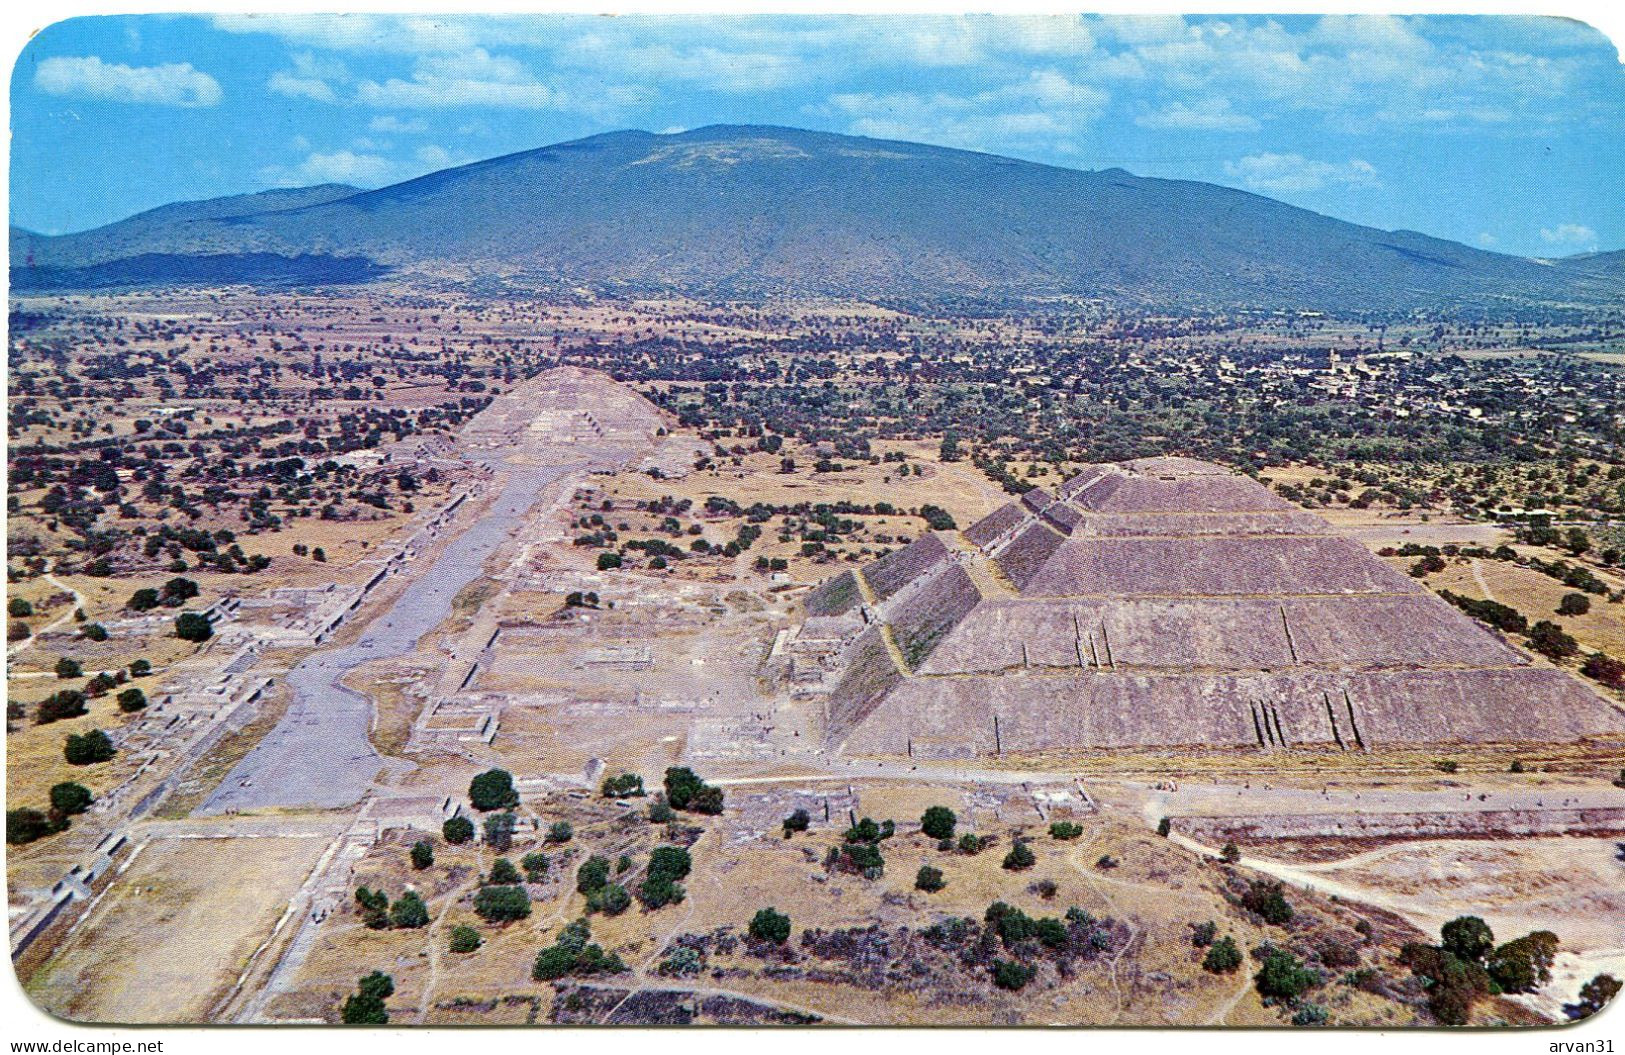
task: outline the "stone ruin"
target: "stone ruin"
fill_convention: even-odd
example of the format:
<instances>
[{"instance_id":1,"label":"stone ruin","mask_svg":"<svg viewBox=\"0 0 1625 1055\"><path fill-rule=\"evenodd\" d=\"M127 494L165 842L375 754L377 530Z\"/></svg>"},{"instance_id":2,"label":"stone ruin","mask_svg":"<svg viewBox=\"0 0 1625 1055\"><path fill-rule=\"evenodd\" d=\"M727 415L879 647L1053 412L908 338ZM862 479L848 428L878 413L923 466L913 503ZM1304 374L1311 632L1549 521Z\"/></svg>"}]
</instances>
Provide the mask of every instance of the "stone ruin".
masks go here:
<instances>
[{"instance_id":1,"label":"stone ruin","mask_svg":"<svg viewBox=\"0 0 1625 1055\"><path fill-rule=\"evenodd\" d=\"M1528 657L1353 541L1338 535L1324 519L1284 502L1260 484L1211 464L1184 458L1156 458L1088 467L1052 493L1036 488L962 531L936 531L861 568L827 579L807 597L806 612L826 638L837 621L849 632L827 681L826 730L831 750L948 758L1048 751L1211 748L1358 751L1414 745L1551 743L1625 735L1625 715L1574 677Z\"/></svg>"}]
</instances>

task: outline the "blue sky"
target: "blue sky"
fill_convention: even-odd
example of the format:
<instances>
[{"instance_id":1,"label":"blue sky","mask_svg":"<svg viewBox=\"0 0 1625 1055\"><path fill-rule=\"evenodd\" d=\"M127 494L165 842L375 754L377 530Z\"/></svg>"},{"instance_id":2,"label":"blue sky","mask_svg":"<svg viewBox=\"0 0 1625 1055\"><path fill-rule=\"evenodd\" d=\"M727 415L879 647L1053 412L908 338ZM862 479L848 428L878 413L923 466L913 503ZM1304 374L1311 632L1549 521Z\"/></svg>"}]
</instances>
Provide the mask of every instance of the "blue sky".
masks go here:
<instances>
[{"instance_id":1,"label":"blue sky","mask_svg":"<svg viewBox=\"0 0 1625 1055\"><path fill-rule=\"evenodd\" d=\"M51 234L93 227L169 201L332 181L375 187L454 164L624 127L664 132L715 123L771 123L964 147L1077 168L1120 166L1142 175L1216 181L1373 226L1414 229L1505 252L1544 257L1625 246L1625 73L1608 38L1577 22L1539 18L1239 17L1146 18L879 16L683 18L185 15L79 18L47 27L26 46L12 74L11 222Z\"/></svg>"}]
</instances>

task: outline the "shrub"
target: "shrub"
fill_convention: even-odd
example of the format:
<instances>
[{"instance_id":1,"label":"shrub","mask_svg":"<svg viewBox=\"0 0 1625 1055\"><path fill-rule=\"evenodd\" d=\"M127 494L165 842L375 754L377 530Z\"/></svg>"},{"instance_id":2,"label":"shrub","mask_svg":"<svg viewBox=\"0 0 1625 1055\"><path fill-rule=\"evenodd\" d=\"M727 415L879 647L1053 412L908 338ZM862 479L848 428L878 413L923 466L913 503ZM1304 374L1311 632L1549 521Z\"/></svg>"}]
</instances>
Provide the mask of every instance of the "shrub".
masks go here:
<instances>
[{"instance_id":1,"label":"shrub","mask_svg":"<svg viewBox=\"0 0 1625 1055\"><path fill-rule=\"evenodd\" d=\"M921 830L928 837L939 840L949 839L953 838L957 822L957 815L950 809L943 806L931 806L925 810L921 820Z\"/></svg>"},{"instance_id":2,"label":"shrub","mask_svg":"<svg viewBox=\"0 0 1625 1055\"><path fill-rule=\"evenodd\" d=\"M71 765L86 765L100 763L111 759L116 752L107 734L100 730L92 730L82 735L71 735L66 738L64 749L65 760Z\"/></svg>"},{"instance_id":3,"label":"shrub","mask_svg":"<svg viewBox=\"0 0 1625 1055\"><path fill-rule=\"evenodd\" d=\"M1010 991L1019 991L1033 979L1037 968L1015 961L1001 960L994 960L992 968L992 976L995 986Z\"/></svg>"},{"instance_id":4,"label":"shrub","mask_svg":"<svg viewBox=\"0 0 1625 1055\"><path fill-rule=\"evenodd\" d=\"M1556 610L1558 615L1569 616L1578 616L1587 614L1590 610L1591 604L1590 598L1583 593L1571 592L1563 595Z\"/></svg>"},{"instance_id":5,"label":"shrub","mask_svg":"<svg viewBox=\"0 0 1625 1055\"><path fill-rule=\"evenodd\" d=\"M495 859L485 881L486 885L511 885L518 884L521 880L519 872L509 860L500 857Z\"/></svg>"},{"instance_id":6,"label":"shrub","mask_svg":"<svg viewBox=\"0 0 1625 1055\"><path fill-rule=\"evenodd\" d=\"M544 878L550 863L549 858L544 854L537 852L527 853L522 859L521 864L529 882L539 882Z\"/></svg>"},{"instance_id":7,"label":"shrub","mask_svg":"<svg viewBox=\"0 0 1625 1055\"><path fill-rule=\"evenodd\" d=\"M1211 973L1220 974L1233 973L1241 967L1244 961L1243 955L1232 937L1227 935L1214 942L1209 948L1202 962L1203 969Z\"/></svg>"},{"instance_id":8,"label":"shrub","mask_svg":"<svg viewBox=\"0 0 1625 1055\"><path fill-rule=\"evenodd\" d=\"M81 627L80 633L87 639L94 642L103 642L107 640L109 635L105 627L99 623L88 623Z\"/></svg>"},{"instance_id":9,"label":"shrub","mask_svg":"<svg viewBox=\"0 0 1625 1055\"><path fill-rule=\"evenodd\" d=\"M576 889L580 893L589 895L608 881L609 871L609 861L600 855L591 855L578 869L576 879Z\"/></svg>"},{"instance_id":10,"label":"shrub","mask_svg":"<svg viewBox=\"0 0 1625 1055\"><path fill-rule=\"evenodd\" d=\"M213 636L212 622L202 613L185 612L177 617L174 624L175 635L180 639L196 643L207 641Z\"/></svg>"},{"instance_id":11,"label":"shrub","mask_svg":"<svg viewBox=\"0 0 1625 1055\"><path fill-rule=\"evenodd\" d=\"M1159 821L1157 828L1158 835L1167 838L1171 833L1171 818L1164 816Z\"/></svg>"},{"instance_id":12,"label":"shrub","mask_svg":"<svg viewBox=\"0 0 1625 1055\"><path fill-rule=\"evenodd\" d=\"M511 808L518 805L519 797L514 787L511 774L502 769L492 769L474 776L469 787L469 796L472 806L483 812Z\"/></svg>"},{"instance_id":13,"label":"shrub","mask_svg":"<svg viewBox=\"0 0 1625 1055\"><path fill-rule=\"evenodd\" d=\"M1254 977L1255 985L1259 994L1268 1000L1292 1002L1320 981L1318 975L1303 965L1291 954L1276 949L1265 956L1261 967Z\"/></svg>"},{"instance_id":14,"label":"shrub","mask_svg":"<svg viewBox=\"0 0 1625 1055\"><path fill-rule=\"evenodd\" d=\"M478 931L468 925L460 925L453 928L450 934L448 943L449 951L455 954L465 954L475 952L483 943Z\"/></svg>"},{"instance_id":15,"label":"shrub","mask_svg":"<svg viewBox=\"0 0 1625 1055\"><path fill-rule=\"evenodd\" d=\"M1075 840L1083 834L1085 828L1080 824L1065 820L1053 822L1049 827L1049 834L1057 840L1068 841Z\"/></svg>"},{"instance_id":16,"label":"shrub","mask_svg":"<svg viewBox=\"0 0 1625 1055\"><path fill-rule=\"evenodd\" d=\"M500 924L526 918L531 914L529 897L521 886L484 886L477 893L474 904L476 913L489 922Z\"/></svg>"},{"instance_id":17,"label":"shrub","mask_svg":"<svg viewBox=\"0 0 1625 1055\"><path fill-rule=\"evenodd\" d=\"M417 929L427 926L430 921L428 909L421 896L414 891L407 891L390 909L390 922L393 927L403 929Z\"/></svg>"},{"instance_id":18,"label":"shrub","mask_svg":"<svg viewBox=\"0 0 1625 1055\"><path fill-rule=\"evenodd\" d=\"M749 936L754 939L781 945L788 940L791 930L791 921L788 916L778 912L771 906L760 910L753 916L748 928Z\"/></svg>"},{"instance_id":19,"label":"shrub","mask_svg":"<svg viewBox=\"0 0 1625 1055\"><path fill-rule=\"evenodd\" d=\"M560 820L551 824L545 837L546 842L554 844L561 844L569 842L573 837L573 827L569 822Z\"/></svg>"},{"instance_id":20,"label":"shrub","mask_svg":"<svg viewBox=\"0 0 1625 1055\"><path fill-rule=\"evenodd\" d=\"M810 816L807 810L799 808L783 819L782 825L785 838L790 838L793 833L807 831L810 826Z\"/></svg>"},{"instance_id":21,"label":"shrub","mask_svg":"<svg viewBox=\"0 0 1625 1055\"><path fill-rule=\"evenodd\" d=\"M663 795L657 795L648 810L648 818L651 824L667 824L674 820L676 815L674 810Z\"/></svg>"},{"instance_id":22,"label":"shrub","mask_svg":"<svg viewBox=\"0 0 1625 1055\"><path fill-rule=\"evenodd\" d=\"M1207 921L1202 923L1192 925L1192 944L1198 948L1205 948L1212 945L1217 935L1217 924L1213 921Z\"/></svg>"},{"instance_id":23,"label":"shrub","mask_svg":"<svg viewBox=\"0 0 1625 1055\"><path fill-rule=\"evenodd\" d=\"M120 692L117 697L117 703L121 711L128 713L140 711L148 705L148 701L142 689L138 687L131 687Z\"/></svg>"},{"instance_id":24,"label":"shrub","mask_svg":"<svg viewBox=\"0 0 1625 1055\"><path fill-rule=\"evenodd\" d=\"M55 664L54 671L57 678L63 680L75 679L83 676L83 670L81 664L76 660L66 657L60 657Z\"/></svg>"},{"instance_id":25,"label":"shrub","mask_svg":"<svg viewBox=\"0 0 1625 1055\"><path fill-rule=\"evenodd\" d=\"M434 862L434 854L432 845L427 840L420 840L414 843L410 851L410 858L414 869L421 871L431 867Z\"/></svg>"},{"instance_id":26,"label":"shrub","mask_svg":"<svg viewBox=\"0 0 1625 1055\"><path fill-rule=\"evenodd\" d=\"M692 947L679 945L673 948L659 965L657 970L661 975L671 977L689 977L699 974L703 967L703 959L700 952Z\"/></svg>"},{"instance_id":27,"label":"shrub","mask_svg":"<svg viewBox=\"0 0 1625 1055\"><path fill-rule=\"evenodd\" d=\"M1037 862L1034 854L1023 840L1018 839L1014 844L1002 863L1002 867L1008 870L1023 870L1032 866Z\"/></svg>"},{"instance_id":28,"label":"shrub","mask_svg":"<svg viewBox=\"0 0 1625 1055\"><path fill-rule=\"evenodd\" d=\"M1232 864L1239 862L1241 855L1239 848L1234 842L1226 842L1222 848L1220 854L1220 860L1225 863Z\"/></svg>"},{"instance_id":29,"label":"shrub","mask_svg":"<svg viewBox=\"0 0 1625 1055\"><path fill-rule=\"evenodd\" d=\"M461 815L457 815L450 818L445 821L442 828L442 835L449 844L463 844L472 840L475 832L474 825L470 819Z\"/></svg>"},{"instance_id":30,"label":"shrub","mask_svg":"<svg viewBox=\"0 0 1625 1055\"><path fill-rule=\"evenodd\" d=\"M598 911L608 916L614 916L624 912L631 902L631 897L624 887L616 883L605 883L594 890L588 895L587 908L589 912Z\"/></svg>"},{"instance_id":31,"label":"shrub","mask_svg":"<svg viewBox=\"0 0 1625 1055\"><path fill-rule=\"evenodd\" d=\"M1329 1014L1326 1008L1319 1004L1310 1002L1303 1004L1297 1008L1291 1020L1293 1026L1316 1026L1325 1024L1329 1018Z\"/></svg>"},{"instance_id":32,"label":"shrub","mask_svg":"<svg viewBox=\"0 0 1625 1055\"><path fill-rule=\"evenodd\" d=\"M80 784L72 782L62 782L52 786L49 792L49 797L52 810L63 816L71 816L83 813L93 803L93 796L89 789Z\"/></svg>"},{"instance_id":33,"label":"shrub","mask_svg":"<svg viewBox=\"0 0 1625 1055\"><path fill-rule=\"evenodd\" d=\"M618 799L643 796L645 792L642 777L631 773L624 773L617 777L607 778L603 781L600 789L603 797Z\"/></svg>"},{"instance_id":34,"label":"shrub","mask_svg":"<svg viewBox=\"0 0 1625 1055\"><path fill-rule=\"evenodd\" d=\"M990 841L990 837L984 837L971 833L966 833L959 838L957 848L960 853L968 855L974 855L980 852Z\"/></svg>"},{"instance_id":35,"label":"shrub","mask_svg":"<svg viewBox=\"0 0 1625 1055\"><path fill-rule=\"evenodd\" d=\"M931 866L921 866L917 873L915 884L916 889L927 892L934 892L942 890L946 886L942 871Z\"/></svg>"},{"instance_id":36,"label":"shrub","mask_svg":"<svg viewBox=\"0 0 1625 1055\"><path fill-rule=\"evenodd\" d=\"M1293 918L1294 912L1290 903L1284 896L1282 884L1276 882L1261 880L1255 880L1250 883L1248 891L1242 898L1243 907L1259 916L1267 923L1281 925L1288 923Z\"/></svg>"},{"instance_id":37,"label":"shrub","mask_svg":"<svg viewBox=\"0 0 1625 1055\"><path fill-rule=\"evenodd\" d=\"M503 853L512 847L513 832L516 826L516 816L510 812L492 814L486 817L483 824L484 842L498 853Z\"/></svg>"},{"instance_id":38,"label":"shrub","mask_svg":"<svg viewBox=\"0 0 1625 1055\"><path fill-rule=\"evenodd\" d=\"M1460 916L1444 924L1441 929L1441 947L1458 958L1470 962L1481 961L1495 946L1493 933L1484 920L1475 916Z\"/></svg>"},{"instance_id":39,"label":"shrub","mask_svg":"<svg viewBox=\"0 0 1625 1055\"><path fill-rule=\"evenodd\" d=\"M84 692L72 689L62 689L48 696L37 705L36 714L36 724L48 724L52 722L82 716L88 713L88 698Z\"/></svg>"},{"instance_id":40,"label":"shrub","mask_svg":"<svg viewBox=\"0 0 1625 1055\"><path fill-rule=\"evenodd\" d=\"M681 885L664 876L649 876L639 886L637 892L638 900L647 908L652 910L660 908L668 904L680 903L686 896L686 891Z\"/></svg>"}]
</instances>

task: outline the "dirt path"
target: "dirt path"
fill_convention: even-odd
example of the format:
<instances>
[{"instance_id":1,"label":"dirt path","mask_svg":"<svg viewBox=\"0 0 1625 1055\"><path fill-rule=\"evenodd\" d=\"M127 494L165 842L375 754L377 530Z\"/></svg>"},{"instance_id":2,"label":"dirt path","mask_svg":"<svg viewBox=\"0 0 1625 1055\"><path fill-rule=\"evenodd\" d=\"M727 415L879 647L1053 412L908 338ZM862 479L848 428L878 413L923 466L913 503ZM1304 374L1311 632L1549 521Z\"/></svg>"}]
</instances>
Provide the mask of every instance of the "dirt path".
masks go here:
<instances>
[{"instance_id":1,"label":"dirt path","mask_svg":"<svg viewBox=\"0 0 1625 1055\"><path fill-rule=\"evenodd\" d=\"M1123 1013L1125 1001L1118 975L1118 964L1133 949L1143 932L1134 925L1107 890L1108 883L1097 876L1080 860L1100 845L1100 840L1096 839L1079 847L1067 855L1067 861L1089 886L1104 900L1111 911L1113 918L1121 920L1129 932L1129 938L1111 960L1109 966L1109 973L1114 995L1114 1013L1112 1021L1101 1025L1118 1024Z\"/></svg>"},{"instance_id":2,"label":"dirt path","mask_svg":"<svg viewBox=\"0 0 1625 1055\"><path fill-rule=\"evenodd\" d=\"M1475 581L1488 600L1493 601L1497 600L1482 572L1481 562L1476 558L1471 561L1471 567Z\"/></svg>"},{"instance_id":3,"label":"dirt path","mask_svg":"<svg viewBox=\"0 0 1625 1055\"><path fill-rule=\"evenodd\" d=\"M42 628L32 631L28 637L9 646L7 652L8 658L17 655L33 645L41 635L51 632L72 620L74 613L83 609L85 603L84 596L81 592L57 578L52 571L46 571L43 576L48 582L63 592L70 594L73 598L72 606L64 614Z\"/></svg>"}]
</instances>

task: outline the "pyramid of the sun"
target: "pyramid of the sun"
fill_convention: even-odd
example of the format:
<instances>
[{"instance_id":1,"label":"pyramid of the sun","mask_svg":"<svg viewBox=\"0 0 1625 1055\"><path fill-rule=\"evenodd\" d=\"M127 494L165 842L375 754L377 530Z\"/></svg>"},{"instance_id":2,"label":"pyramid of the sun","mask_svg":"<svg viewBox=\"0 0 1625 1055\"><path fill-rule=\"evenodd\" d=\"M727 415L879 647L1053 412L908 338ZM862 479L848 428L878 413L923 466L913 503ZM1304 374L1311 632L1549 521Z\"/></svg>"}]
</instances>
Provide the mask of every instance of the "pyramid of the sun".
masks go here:
<instances>
[{"instance_id":1,"label":"pyramid of the sun","mask_svg":"<svg viewBox=\"0 0 1625 1055\"><path fill-rule=\"evenodd\" d=\"M827 729L831 747L850 752L947 757L1034 751L1194 747L1359 750L1420 744L1560 742L1625 734L1625 714L1562 671L1541 666L1314 516L1281 500L1256 482L1199 460L1158 458L1089 467L1052 494L1037 489L961 532L933 532L861 569L823 582L807 599L809 618L863 627L845 650L828 702Z\"/></svg>"}]
</instances>

